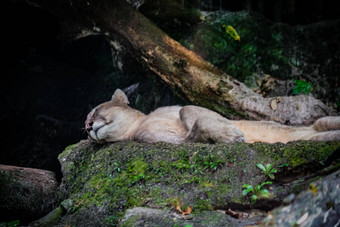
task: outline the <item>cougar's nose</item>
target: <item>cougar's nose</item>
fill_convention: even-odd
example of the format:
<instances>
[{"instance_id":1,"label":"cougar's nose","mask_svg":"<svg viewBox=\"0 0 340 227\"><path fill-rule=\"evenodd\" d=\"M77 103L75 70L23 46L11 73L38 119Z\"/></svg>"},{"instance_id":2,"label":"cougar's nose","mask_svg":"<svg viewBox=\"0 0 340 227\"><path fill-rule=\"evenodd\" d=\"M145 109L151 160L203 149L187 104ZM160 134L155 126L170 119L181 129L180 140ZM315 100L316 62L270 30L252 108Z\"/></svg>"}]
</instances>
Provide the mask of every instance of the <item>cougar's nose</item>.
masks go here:
<instances>
[{"instance_id":1,"label":"cougar's nose","mask_svg":"<svg viewBox=\"0 0 340 227\"><path fill-rule=\"evenodd\" d=\"M92 130L92 127L93 123L91 120L90 122L86 122L86 131L88 131L88 132Z\"/></svg>"}]
</instances>

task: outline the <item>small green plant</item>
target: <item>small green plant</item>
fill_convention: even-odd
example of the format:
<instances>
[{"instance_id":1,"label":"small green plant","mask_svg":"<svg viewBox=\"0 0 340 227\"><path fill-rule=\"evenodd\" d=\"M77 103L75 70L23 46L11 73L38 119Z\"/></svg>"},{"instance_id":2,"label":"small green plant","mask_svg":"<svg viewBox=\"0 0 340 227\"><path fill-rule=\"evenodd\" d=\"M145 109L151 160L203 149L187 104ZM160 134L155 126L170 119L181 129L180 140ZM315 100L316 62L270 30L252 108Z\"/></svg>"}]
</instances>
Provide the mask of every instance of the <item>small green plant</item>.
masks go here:
<instances>
[{"instance_id":1,"label":"small green plant","mask_svg":"<svg viewBox=\"0 0 340 227\"><path fill-rule=\"evenodd\" d=\"M220 162L216 162L211 160L206 160L205 162L204 160L203 166L204 164L204 169L209 169L214 171L218 170L216 169L222 165Z\"/></svg>"},{"instance_id":2,"label":"small green plant","mask_svg":"<svg viewBox=\"0 0 340 227\"><path fill-rule=\"evenodd\" d=\"M192 164L191 166L190 164L190 169L192 169L193 174L203 174L203 172L201 168L200 168L198 164Z\"/></svg>"},{"instance_id":3,"label":"small green plant","mask_svg":"<svg viewBox=\"0 0 340 227\"><path fill-rule=\"evenodd\" d=\"M185 181L190 184L193 183L200 183L202 181L201 177L197 176L193 175L195 176L192 176L189 180Z\"/></svg>"},{"instance_id":4,"label":"small green plant","mask_svg":"<svg viewBox=\"0 0 340 227\"><path fill-rule=\"evenodd\" d=\"M256 164L257 167L261 169L265 176L267 176L271 178L271 179L275 179L274 174L275 172L276 174L277 170L278 169L272 168L272 164L267 164L266 166L262 166L264 165L257 163L259 164Z\"/></svg>"},{"instance_id":5,"label":"small green plant","mask_svg":"<svg viewBox=\"0 0 340 227\"><path fill-rule=\"evenodd\" d=\"M293 94L297 94L295 95L302 94L309 94L312 88L312 84L306 81L300 80L293 80L296 84L294 88L293 89Z\"/></svg>"},{"instance_id":6,"label":"small green plant","mask_svg":"<svg viewBox=\"0 0 340 227\"><path fill-rule=\"evenodd\" d=\"M113 163L114 165L114 169L112 169L118 172L121 172L121 166L120 168L121 164L120 162L116 163L117 162Z\"/></svg>"},{"instance_id":7,"label":"small green plant","mask_svg":"<svg viewBox=\"0 0 340 227\"><path fill-rule=\"evenodd\" d=\"M145 179L145 175L143 174L141 174L137 176L134 176L132 182L130 183L134 184L139 181L143 181L141 180Z\"/></svg>"},{"instance_id":8,"label":"small green plant","mask_svg":"<svg viewBox=\"0 0 340 227\"><path fill-rule=\"evenodd\" d=\"M243 185L243 188L245 188L242 192L242 193L244 196L251 192L252 194L251 199L251 203L253 204L255 203L257 199L265 197L267 198L271 195L269 191L266 189L261 187L268 184L272 184L271 180L266 182L262 182L261 184L257 185L254 188L252 185L248 184Z\"/></svg>"},{"instance_id":9,"label":"small green plant","mask_svg":"<svg viewBox=\"0 0 340 227\"><path fill-rule=\"evenodd\" d=\"M205 159L197 158L195 162L195 163L197 167L201 166L204 170L208 169L209 170L216 171L218 168L223 166L224 162L220 158L216 156L211 156L209 153L208 157L203 158Z\"/></svg>"}]
</instances>

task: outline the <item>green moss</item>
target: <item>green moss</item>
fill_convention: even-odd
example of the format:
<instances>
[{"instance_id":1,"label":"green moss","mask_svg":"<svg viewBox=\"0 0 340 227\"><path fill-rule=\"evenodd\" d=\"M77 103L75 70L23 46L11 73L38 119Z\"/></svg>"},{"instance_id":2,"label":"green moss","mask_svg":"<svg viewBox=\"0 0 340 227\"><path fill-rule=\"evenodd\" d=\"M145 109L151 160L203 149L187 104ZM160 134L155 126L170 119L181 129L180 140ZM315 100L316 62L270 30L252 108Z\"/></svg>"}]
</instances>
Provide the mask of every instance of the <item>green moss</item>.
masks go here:
<instances>
[{"instance_id":1,"label":"green moss","mask_svg":"<svg viewBox=\"0 0 340 227\"><path fill-rule=\"evenodd\" d=\"M146 171L149 167L149 166L147 163L140 159L136 159L130 161L127 167L128 177L131 181L132 184L144 179L145 179Z\"/></svg>"},{"instance_id":2,"label":"green moss","mask_svg":"<svg viewBox=\"0 0 340 227\"><path fill-rule=\"evenodd\" d=\"M176 161L172 163L171 162L171 166L177 169L178 171L183 173L184 172L188 170L189 168L190 170L190 164L188 160L184 159L181 159Z\"/></svg>"},{"instance_id":3,"label":"green moss","mask_svg":"<svg viewBox=\"0 0 340 227\"><path fill-rule=\"evenodd\" d=\"M38 220L33 222L33 226L37 226L44 227L52 226L54 222L55 222L62 216L63 210L60 206L53 210L48 214L42 218Z\"/></svg>"},{"instance_id":4,"label":"green moss","mask_svg":"<svg viewBox=\"0 0 340 227\"><path fill-rule=\"evenodd\" d=\"M137 215L135 215L131 217L125 222L120 225L122 227L129 227L136 226L137 222L141 217L141 214Z\"/></svg>"},{"instance_id":5,"label":"green moss","mask_svg":"<svg viewBox=\"0 0 340 227\"><path fill-rule=\"evenodd\" d=\"M292 190L291 191L292 193L297 194L302 191L305 185L305 183L304 185L302 181L301 183L299 183L293 186Z\"/></svg>"},{"instance_id":6,"label":"green moss","mask_svg":"<svg viewBox=\"0 0 340 227\"><path fill-rule=\"evenodd\" d=\"M201 211L212 210L214 209L212 205L209 200L198 198L197 199L195 202L195 204L193 208L195 212Z\"/></svg>"},{"instance_id":7,"label":"green moss","mask_svg":"<svg viewBox=\"0 0 340 227\"><path fill-rule=\"evenodd\" d=\"M299 143L294 145L295 146L285 147L283 150L283 157L287 159L287 162L290 166L295 167L304 163L313 161L316 162L320 162L325 161L330 154L335 151L338 146L339 148L339 144L332 144L328 145L322 144L322 146L319 145L312 142L303 142Z\"/></svg>"},{"instance_id":8,"label":"green moss","mask_svg":"<svg viewBox=\"0 0 340 227\"><path fill-rule=\"evenodd\" d=\"M70 145L66 147L64 151L60 154L58 158L61 159L68 155L71 151L72 153L72 150L78 145L76 144L72 144L74 145Z\"/></svg>"},{"instance_id":9,"label":"green moss","mask_svg":"<svg viewBox=\"0 0 340 227\"><path fill-rule=\"evenodd\" d=\"M211 182L210 180L206 180L201 182L200 182L199 186L202 188L212 188L216 185L214 183L216 182Z\"/></svg>"},{"instance_id":10,"label":"green moss","mask_svg":"<svg viewBox=\"0 0 340 227\"><path fill-rule=\"evenodd\" d=\"M119 223L119 219L118 217L114 215L109 215L111 216L107 216L104 220L106 225L111 226L117 226L118 221ZM122 214L119 214L120 217Z\"/></svg>"},{"instance_id":11,"label":"green moss","mask_svg":"<svg viewBox=\"0 0 340 227\"><path fill-rule=\"evenodd\" d=\"M163 189L160 187L156 186L152 188L150 193L150 197L151 197L153 202L157 204L159 204L163 206L167 205L168 203L167 199L162 196L163 192Z\"/></svg>"}]
</instances>

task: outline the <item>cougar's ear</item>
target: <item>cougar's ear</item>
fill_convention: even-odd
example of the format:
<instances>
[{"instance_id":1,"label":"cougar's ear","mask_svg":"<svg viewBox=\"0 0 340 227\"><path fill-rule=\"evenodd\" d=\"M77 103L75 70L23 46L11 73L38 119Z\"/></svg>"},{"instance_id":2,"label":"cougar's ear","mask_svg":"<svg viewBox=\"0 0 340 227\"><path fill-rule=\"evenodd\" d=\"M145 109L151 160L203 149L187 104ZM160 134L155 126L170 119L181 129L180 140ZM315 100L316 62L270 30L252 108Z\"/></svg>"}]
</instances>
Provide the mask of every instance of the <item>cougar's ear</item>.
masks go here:
<instances>
[{"instance_id":1,"label":"cougar's ear","mask_svg":"<svg viewBox=\"0 0 340 227\"><path fill-rule=\"evenodd\" d=\"M116 104L125 104L125 105L129 104L129 103L128 99L126 95L122 90L118 89L117 88L113 95L111 101L115 103Z\"/></svg>"}]
</instances>

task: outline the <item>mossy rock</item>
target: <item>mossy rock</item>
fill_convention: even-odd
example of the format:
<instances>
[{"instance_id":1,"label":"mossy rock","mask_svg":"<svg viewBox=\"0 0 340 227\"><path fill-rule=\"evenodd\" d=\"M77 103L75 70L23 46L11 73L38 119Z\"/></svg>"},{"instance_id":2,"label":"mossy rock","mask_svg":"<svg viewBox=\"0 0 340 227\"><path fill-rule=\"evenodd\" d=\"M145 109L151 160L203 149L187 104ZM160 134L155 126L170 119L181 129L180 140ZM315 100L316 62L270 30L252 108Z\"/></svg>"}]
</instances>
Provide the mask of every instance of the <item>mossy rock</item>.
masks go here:
<instances>
[{"instance_id":1,"label":"mossy rock","mask_svg":"<svg viewBox=\"0 0 340 227\"><path fill-rule=\"evenodd\" d=\"M220 211L205 211L198 213L193 214L185 218L181 215L177 213L172 212L166 209L161 210L159 209L146 208L137 207L129 210L127 212L119 226L123 227L152 226L162 226L185 227L194 227L192 226L209 227L213 226L216 227L227 227L238 226L252 223L254 222L242 221L234 218L224 214Z\"/></svg>"},{"instance_id":2,"label":"mossy rock","mask_svg":"<svg viewBox=\"0 0 340 227\"><path fill-rule=\"evenodd\" d=\"M326 21L304 26L290 26L286 24L274 23L266 19L262 15L252 12L244 11L236 12L218 11L205 15L205 21L192 26L189 35L184 35L178 39L181 44L197 53L205 59L235 78L249 86L254 74L266 75L268 74L277 79L283 80L290 84L293 80L305 80L311 83L313 88L311 92L315 97L321 99L326 103L331 103L334 108L340 108L339 89L337 85L340 77L334 72L340 69L337 65L337 62L340 57L340 53L335 46L338 46L338 42L340 35L340 20ZM231 35L227 33L223 25L230 25L237 32L240 37L240 41L234 39ZM282 96L293 94L293 86L288 86L287 90L282 92Z\"/></svg>"},{"instance_id":3,"label":"mossy rock","mask_svg":"<svg viewBox=\"0 0 340 227\"><path fill-rule=\"evenodd\" d=\"M243 81L255 72L262 71L282 79L287 77L290 72L290 68L289 55L286 51L283 41L284 37L288 36L293 33L291 28L283 26L279 27L259 15L249 12L243 11L241 12L218 12L207 15L205 23L198 24L195 28L192 29L193 33L189 37L184 37L181 41L184 45L198 53L204 58L239 80ZM240 37L240 41L236 40L229 34L225 31L224 25L228 25L232 27ZM280 70L272 70L274 66Z\"/></svg>"},{"instance_id":4,"label":"mossy rock","mask_svg":"<svg viewBox=\"0 0 340 227\"><path fill-rule=\"evenodd\" d=\"M143 144L135 142L122 142L100 145L91 143L86 140L68 147L59 157L62 166L63 180L59 190L59 200L71 199L74 207L66 213L56 225L66 225L79 226L83 224L82 217L87 216L86 221L101 226L118 224L127 210L136 207L146 207L169 210L175 212L178 205L183 210L190 206L193 210L194 216L202 212L219 210L258 208L268 210L280 204L283 198L290 192L290 188L286 189L279 184L280 176L287 177L287 173L294 173L299 170L316 171L330 164L329 159L340 146L340 142L297 142L286 144L268 144L260 143L250 144L242 143L213 145L207 144L188 144L176 145L163 143L151 144ZM242 195L242 185L247 184L257 185L267 179L256 165L258 163L266 164L271 163L278 171L276 180L277 184L273 183L272 195L270 199L261 199L252 205L249 197ZM301 190L305 186L301 184Z\"/></svg>"}]
</instances>

